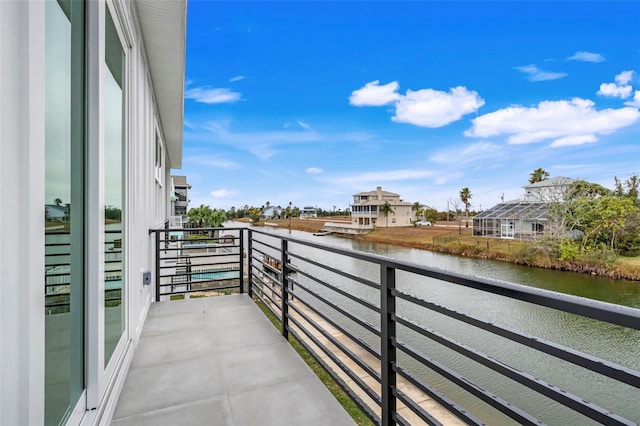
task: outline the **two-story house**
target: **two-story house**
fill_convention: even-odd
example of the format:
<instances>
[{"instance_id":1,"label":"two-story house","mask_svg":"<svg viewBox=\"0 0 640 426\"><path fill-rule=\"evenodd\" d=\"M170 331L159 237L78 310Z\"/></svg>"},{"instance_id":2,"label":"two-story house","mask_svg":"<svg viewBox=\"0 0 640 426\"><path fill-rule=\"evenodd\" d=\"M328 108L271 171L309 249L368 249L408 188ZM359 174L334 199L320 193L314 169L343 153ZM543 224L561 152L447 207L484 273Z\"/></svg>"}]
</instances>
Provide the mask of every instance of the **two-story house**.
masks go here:
<instances>
[{"instance_id":1,"label":"two-story house","mask_svg":"<svg viewBox=\"0 0 640 426\"><path fill-rule=\"evenodd\" d=\"M354 200L351 208L352 224L360 226L386 227L407 226L411 225L412 213L412 203L403 201L398 194L386 191L383 191L381 187L377 187L375 191L364 192L353 194ZM387 203L391 206L391 210L385 214L383 206Z\"/></svg>"}]
</instances>

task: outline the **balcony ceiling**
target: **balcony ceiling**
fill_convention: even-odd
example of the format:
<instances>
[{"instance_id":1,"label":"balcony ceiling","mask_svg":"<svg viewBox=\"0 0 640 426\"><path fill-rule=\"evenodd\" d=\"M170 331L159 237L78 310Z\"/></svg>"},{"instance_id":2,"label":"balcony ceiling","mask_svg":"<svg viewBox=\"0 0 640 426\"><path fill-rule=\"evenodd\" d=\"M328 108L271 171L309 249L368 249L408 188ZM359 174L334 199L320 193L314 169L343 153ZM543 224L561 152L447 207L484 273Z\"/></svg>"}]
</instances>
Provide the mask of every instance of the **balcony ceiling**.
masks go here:
<instances>
[{"instance_id":1,"label":"balcony ceiling","mask_svg":"<svg viewBox=\"0 0 640 426\"><path fill-rule=\"evenodd\" d=\"M159 1L155 0L135 0L147 57L150 69L154 94L158 107L160 118L159 124L162 128L171 168L180 168L182 160L182 144L184 109L184 86L186 39L186 0Z\"/></svg>"}]
</instances>

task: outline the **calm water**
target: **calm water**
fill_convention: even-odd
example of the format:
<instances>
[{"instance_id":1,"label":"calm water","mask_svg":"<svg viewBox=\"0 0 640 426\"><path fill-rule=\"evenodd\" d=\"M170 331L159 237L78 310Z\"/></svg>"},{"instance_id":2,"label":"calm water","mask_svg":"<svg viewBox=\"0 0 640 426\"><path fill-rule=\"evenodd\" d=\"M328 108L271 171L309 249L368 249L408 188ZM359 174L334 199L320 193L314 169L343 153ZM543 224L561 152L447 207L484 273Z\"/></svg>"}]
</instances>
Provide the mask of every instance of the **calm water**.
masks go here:
<instances>
[{"instance_id":1,"label":"calm water","mask_svg":"<svg viewBox=\"0 0 640 426\"><path fill-rule=\"evenodd\" d=\"M398 289L446 307L538 336L640 371L640 332L606 324L509 299L406 273L398 273L397 282ZM636 422L640 422L640 391L584 371L572 365L481 331L467 325L406 303L398 303L397 310L403 316L485 353L499 360ZM452 256L426 251L327 236L318 237L302 232L274 229L273 234L284 234L329 245L373 253L410 262L473 275L497 279L632 307L640 308L640 282L609 279L582 274L525 267L501 262ZM399 326L398 331L402 339L431 357L549 424L590 424L584 417L571 413L554 403L431 341ZM431 371L401 357L401 364L490 424L506 424L509 420ZM378 280L378 267L353 259L318 251L294 244L289 250L319 259L324 263L356 275ZM377 291L317 268L299 265L320 278L378 305ZM302 277L297 277L315 290L376 325L378 316L359 305L342 298ZM338 321L365 340L377 346L376 338L336 313L328 312Z\"/></svg>"}]
</instances>

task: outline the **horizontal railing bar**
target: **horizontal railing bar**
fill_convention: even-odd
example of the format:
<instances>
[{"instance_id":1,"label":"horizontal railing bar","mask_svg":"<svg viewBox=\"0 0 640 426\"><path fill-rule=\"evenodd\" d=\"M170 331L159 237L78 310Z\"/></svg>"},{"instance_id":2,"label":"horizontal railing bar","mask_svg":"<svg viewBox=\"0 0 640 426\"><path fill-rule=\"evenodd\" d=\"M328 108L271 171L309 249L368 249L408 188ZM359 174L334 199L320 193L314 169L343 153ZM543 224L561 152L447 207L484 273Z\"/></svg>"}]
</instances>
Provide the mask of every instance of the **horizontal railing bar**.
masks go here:
<instances>
[{"instance_id":1,"label":"horizontal railing bar","mask_svg":"<svg viewBox=\"0 0 640 426\"><path fill-rule=\"evenodd\" d=\"M395 340L394 345L400 350L471 394L511 418L522 424L540 424L539 420L491 392L482 388L451 369L419 352L409 345ZM462 407L434 389L417 377L412 373L397 364L394 369L403 377L408 380L415 386L430 396L439 403L469 423L481 424L482 422L469 413Z\"/></svg>"},{"instance_id":2,"label":"horizontal railing bar","mask_svg":"<svg viewBox=\"0 0 640 426\"><path fill-rule=\"evenodd\" d=\"M370 407L348 386L346 384L342 378L331 369L324 359L317 355L308 343L303 339L300 336L295 330L290 330L291 335L297 339L297 340L307 351L322 367L342 389L363 411L368 418L373 422L380 425L380 419ZM347 372L348 368L338 359L337 361L332 359L334 363L348 375Z\"/></svg>"},{"instance_id":3,"label":"horizontal railing bar","mask_svg":"<svg viewBox=\"0 0 640 426\"><path fill-rule=\"evenodd\" d=\"M299 323L294 317L289 317L289 321L292 322L321 350L347 375L375 402L380 406L381 404L381 398L357 375L349 368L331 351L319 342L317 338L302 326ZM305 339L301 339L294 329L290 327L289 330L301 343ZM313 350L309 352L313 354Z\"/></svg>"},{"instance_id":4,"label":"horizontal railing bar","mask_svg":"<svg viewBox=\"0 0 640 426\"><path fill-rule=\"evenodd\" d=\"M363 361L341 342L321 327L307 315L300 310L300 308L294 304L290 304L289 307L294 310L304 319L308 322L320 333L356 363L356 364L379 382L380 382L380 374L378 373L370 366ZM351 339L360 347L366 350L379 360L380 356L360 339L354 336L350 333L337 326L334 321L327 320L327 316L321 315L323 319L329 321L333 326L338 328L344 334ZM319 312L311 307L308 303L298 296L298 302L302 302L306 306L313 310L317 315Z\"/></svg>"},{"instance_id":5,"label":"horizontal railing bar","mask_svg":"<svg viewBox=\"0 0 640 426\"><path fill-rule=\"evenodd\" d=\"M302 288L306 292L312 295L317 299L328 305L333 309L339 312L358 324L376 336L380 337L380 331L373 325L335 304L325 298L318 293L310 289L303 284L293 279L290 279L297 287ZM295 295L295 290L291 292ZM319 315L326 316L323 314L319 313ZM380 356L379 352L376 356Z\"/></svg>"},{"instance_id":6,"label":"horizontal railing bar","mask_svg":"<svg viewBox=\"0 0 640 426\"><path fill-rule=\"evenodd\" d=\"M195 255L189 255L167 256L160 259L161 261L174 260L184 259L191 258L197 259L198 258L219 257L224 256L239 256L239 253L205 253L207 254ZM167 250L172 250L171 248Z\"/></svg>"},{"instance_id":7,"label":"horizontal railing bar","mask_svg":"<svg viewBox=\"0 0 640 426\"><path fill-rule=\"evenodd\" d=\"M217 292L221 290L232 289L236 289L241 286L237 285L235 286L229 286L211 287L202 289L190 290L177 290L167 293L160 293L160 296L169 296L183 294L188 294L202 292L206 292L215 291ZM185 284L174 284L177 286Z\"/></svg>"},{"instance_id":8,"label":"horizontal railing bar","mask_svg":"<svg viewBox=\"0 0 640 426\"><path fill-rule=\"evenodd\" d=\"M247 228L239 227L206 227L204 228L167 228L149 229L149 234L153 234L175 232L182 232L184 231L195 232L204 231L202 232L215 231L241 231Z\"/></svg>"},{"instance_id":9,"label":"horizontal railing bar","mask_svg":"<svg viewBox=\"0 0 640 426\"><path fill-rule=\"evenodd\" d=\"M319 262L317 262L305 257L294 253L290 253L292 257L295 257L303 261L332 272L336 274L368 286L375 289L380 289L380 285L376 282L367 279L359 276L348 273ZM296 271L301 272L298 268L293 267Z\"/></svg>"},{"instance_id":10,"label":"horizontal railing bar","mask_svg":"<svg viewBox=\"0 0 640 426\"><path fill-rule=\"evenodd\" d=\"M521 344L604 375L640 389L640 373L625 367L540 338L511 329L505 326L501 326L458 312L399 291L394 289L394 294L400 299L408 301L428 309L450 317Z\"/></svg>"},{"instance_id":11,"label":"horizontal railing bar","mask_svg":"<svg viewBox=\"0 0 640 426\"><path fill-rule=\"evenodd\" d=\"M434 417L432 416L418 404L410 398L399 389L397 387L393 387L393 393L396 398L403 403L414 413L420 417L423 421L429 425L438 426L443 426L443 424Z\"/></svg>"},{"instance_id":12,"label":"horizontal railing bar","mask_svg":"<svg viewBox=\"0 0 640 426\"><path fill-rule=\"evenodd\" d=\"M64 262L66 263L50 264L45 264L45 268L52 268L62 266L70 266L70 263L68 262Z\"/></svg>"},{"instance_id":13,"label":"horizontal railing bar","mask_svg":"<svg viewBox=\"0 0 640 426\"><path fill-rule=\"evenodd\" d=\"M167 269L171 269L191 267L209 266L224 265L237 265L231 270L236 270L240 269L237 266L240 262L237 260L233 261L227 262L220 262L208 264L201 264L183 263L179 263L172 265L164 265L159 267L160 270Z\"/></svg>"},{"instance_id":14,"label":"horizontal railing bar","mask_svg":"<svg viewBox=\"0 0 640 426\"><path fill-rule=\"evenodd\" d=\"M413 330L424 336L477 362L551 399L602 423L628 425L632 424L629 420L625 419L570 393L559 389L525 372L520 371L502 362L497 361L483 353L451 339L435 331L425 329L410 321L393 314L392 320Z\"/></svg>"},{"instance_id":15,"label":"horizontal railing bar","mask_svg":"<svg viewBox=\"0 0 640 426\"><path fill-rule=\"evenodd\" d=\"M253 230L254 233L263 234L298 244L359 259L424 276L515 299L520 300L566 312L572 313L635 329L640 329L640 310L613 304L531 287L477 276L471 277L461 274L436 268L412 264L404 261L392 259L379 255L354 251L338 247L319 244L314 242L284 235L276 235L263 231Z\"/></svg>"},{"instance_id":16,"label":"horizontal railing bar","mask_svg":"<svg viewBox=\"0 0 640 426\"><path fill-rule=\"evenodd\" d=\"M339 294L379 314L381 309L377 306L365 300L355 296L337 287L327 283L321 280L316 278L308 273L304 271L297 271L297 273L304 276L321 285L326 288L330 289ZM291 280L295 280L292 277Z\"/></svg>"},{"instance_id":17,"label":"horizontal railing bar","mask_svg":"<svg viewBox=\"0 0 640 426\"><path fill-rule=\"evenodd\" d=\"M191 268L197 270L193 270L189 273L183 273L183 275L192 274L210 273L221 272L232 272L239 271L239 262L234 262L209 263L205 264L181 264L170 267L160 267L161 270L170 269L182 269ZM207 267L209 266L227 266L227 267L223 269L203 270L199 270L196 268ZM165 275L161 273L161 277L171 276L169 275ZM228 268L228 266L233 266L233 268Z\"/></svg>"},{"instance_id":18,"label":"horizontal railing bar","mask_svg":"<svg viewBox=\"0 0 640 426\"><path fill-rule=\"evenodd\" d=\"M278 252L279 252L280 248L280 247L273 245L270 244L264 241L257 240L253 240L253 242L265 247L270 248ZM254 246L253 248L256 250L260 250Z\"/></svg>"},{"instance_id":19,"label":"horizontal railing bar","mask_svg":"<svg viewBox=\"0 0 640 426\"><path fill-rule=\"evenodd\" d=\"M70 253L49 253L45 255L45 260L48 257L68 256L70 256Z\"/></svg>"},{"instance_id":20,"label":"horizontal railing bar","mask_svg":"<svg viewBox=\"0 0 640 426\"><path fill-rule=\"evenodd\" d=\"M277 315L273 309L271 309L273 313L280 318L281 318L282 314L281 313L280 301L269 295L265 290L258 287L254 287L254 290L256 290L269 300L271 303L279 313ZM266 302L263 297L260 297L260 299L263 303L267 303Z\"/></svg>"}]
</instances>

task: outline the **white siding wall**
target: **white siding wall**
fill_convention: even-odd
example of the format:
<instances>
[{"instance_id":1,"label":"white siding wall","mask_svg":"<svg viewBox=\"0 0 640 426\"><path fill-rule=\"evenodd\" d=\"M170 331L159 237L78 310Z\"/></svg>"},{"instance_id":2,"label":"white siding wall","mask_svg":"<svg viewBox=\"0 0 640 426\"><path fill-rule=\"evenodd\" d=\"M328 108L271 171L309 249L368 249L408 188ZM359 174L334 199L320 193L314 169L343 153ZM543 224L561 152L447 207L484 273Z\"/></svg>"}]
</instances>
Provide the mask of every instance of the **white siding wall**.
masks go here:
<instances>
[{"instance_id":1,"label":"white siding wall","mask_svg":"<svg viewBox=\"0 0 640 426\"><path fill-rule=\"evenodd\" d=\"M44 420L44 178L44 125L45 121L44 94L45 71L44 56L44 2L9 1L0 4L0 176L0 425L42 424ZM142 269L154 270L154 243L147 230L163 225L168 213L169 167L171 159L165 158L165 181L163 186L157 184L154 176L156 131L162 136L162 126L159 122L144 47L132 2L115 2L117 11L112 17L127 39L127 125L125 198L125 259L128 312L128 342L112 375L101 372L100 337L92 333L102 328L104 294L100 283L103 276L100 255L104 207L101 200L103 166L100 157L102 151L101 79L104 37L101 33L105 10L105 2L88 2L88 38L87 61L89 73L88 96L88 198L88 262L87 279L91 282L87 291L87 316L86 367L89 371L87 378L87 406L99 408L84 416L83 423L108 422L113 409L150 303L154 296L154 287L142 285Z\"/></svg>"},{"instance_id":2,"label":"white siding wall","mask_svg":"<svg viewBox=\"0 0 640 426\"><path fill-rule=\"evenodd\" d=\"M44 67L44 8L36 2L2 2L0 8L0 268L0 425L42 424L44 420L44 231L43 213L44 197L44 82L42 71Z\"/></svg>"}]
</instances>

